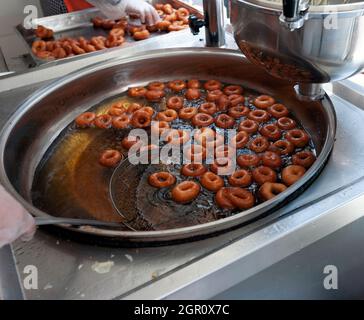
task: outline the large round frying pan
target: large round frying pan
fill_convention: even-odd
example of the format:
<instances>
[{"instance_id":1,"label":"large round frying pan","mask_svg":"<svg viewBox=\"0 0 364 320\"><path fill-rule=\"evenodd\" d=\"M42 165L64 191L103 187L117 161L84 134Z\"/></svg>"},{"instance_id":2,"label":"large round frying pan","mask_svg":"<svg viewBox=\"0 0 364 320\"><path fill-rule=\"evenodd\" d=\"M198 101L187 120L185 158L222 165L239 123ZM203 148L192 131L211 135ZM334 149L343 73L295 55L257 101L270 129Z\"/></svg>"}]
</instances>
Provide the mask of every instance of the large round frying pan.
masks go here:
<instances>
[{"instance_id":1,"label":"large round frying pan","mask_svg":"<svg viewBox=\"0 0 364 320\"><path fill-rule=\"evenodd\" d=\"M57 215L57 212L44 212L33 206L31 198L31 188L36 169L47 150L66 126L70 124L76 115L108 98L124 92L129 86L143 85L151 81L195 78L202 79L218 79L227 83L236 83L257 91L272 95L287 105L311 135L318 156L317 160L301 180L273 199L248 210L226 218L207 223L181 228L158 231L129 231L125 229L111 229L95 227L77 228L64 225L59 227L80 237L97 239L117 243L134 244L171 242L204 237L231 229L264 215L291 200L306 189L323 169L333 147L336 125L335 113L330 99L326 96L320 101L312 102L302 102L297 99L291 83L271 78L268 74L248 62L240 52L223 49L188 48L156 51L126 59L113 60L88 67L67 76L37 91L19 107L2 131L0 143L0 173L1 183L35 216Z\"/></svg>"}]
</instances>

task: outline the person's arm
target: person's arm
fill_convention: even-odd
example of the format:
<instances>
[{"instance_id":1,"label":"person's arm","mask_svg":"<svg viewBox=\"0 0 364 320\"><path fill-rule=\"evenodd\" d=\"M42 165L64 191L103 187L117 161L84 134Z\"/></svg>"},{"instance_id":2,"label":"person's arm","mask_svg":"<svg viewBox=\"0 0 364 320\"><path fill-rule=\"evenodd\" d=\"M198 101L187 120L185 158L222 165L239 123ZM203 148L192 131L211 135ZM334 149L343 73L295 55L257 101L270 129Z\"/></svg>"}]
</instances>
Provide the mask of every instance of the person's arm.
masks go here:
<instances>
[{"instance_id":1,"label":"person's arm","mask_svg":"<svg viewBox=\"0 0 364 320\"><path fill-rule=\"evenodd\" d=\"M31 239L34 234L36 229L35 222L32 216L24 209L22 205L15 200L0 184L0 248L5 245L11 243L17 239L21 238L26 241Z\"/></svg>"},{"instance_id":2,"label":"person's arm","mask_svg":"<svg viewBox=\"0 0 364 320\"><path fill-rule=\"evenodd\" d=\"M101 12L110 19L116 20L121 18L127 15L133 15L138 16L142 23L146 23L148 25L155 25L160 19L159 15L153 6L146 2L142 0L86 0L91 4L100 9Z\"/></svg>"}]
</instances>

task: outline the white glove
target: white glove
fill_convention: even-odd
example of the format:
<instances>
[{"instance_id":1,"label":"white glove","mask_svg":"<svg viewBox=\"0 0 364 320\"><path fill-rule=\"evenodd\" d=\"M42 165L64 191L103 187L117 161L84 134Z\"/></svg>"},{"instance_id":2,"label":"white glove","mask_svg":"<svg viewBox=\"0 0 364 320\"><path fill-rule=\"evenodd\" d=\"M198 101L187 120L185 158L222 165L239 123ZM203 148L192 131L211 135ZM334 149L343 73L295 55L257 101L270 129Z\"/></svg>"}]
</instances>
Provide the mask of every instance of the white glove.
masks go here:
<instances>
[{"instance_id":1,"label":"white glove","mask_svg":"<svg viewBox=\"0 0 364 320\"><path fill-rule=\"evenodd\" d=\"M21 240L27 241L31 240L34 234L36 229L34 220L32 216L0 185L0 248L5 245L11 243L21 236Z\"/></svg>"},{"instance_id":2,"label":"white glove","mask_svg":"<svg viewBox=\"0 0 364 320\"><path fill-rule=\"evenodd\" d=\"M141 23L145 23L148 25L155 25L160 19L159 15L153 6L146 2L142 0L86 0L91 4L98 8L106 17L113 20L117 20L127 15L138 16L141 22Z\"/></svg>"},{"instance_id":3,"label":"white glove","mask_svg":"<svg viewBox=\"0 0 364 320\"><path fill-rule=\"evenodd\" d=\"M146 2L141 0L122 0L126 4L125 8L125 12L129 15L136 16L138 16L142 24L146 23L149 27L150 26L154 25L161 20L156 10L153 6Z\"/></svg>"}]
</instances>

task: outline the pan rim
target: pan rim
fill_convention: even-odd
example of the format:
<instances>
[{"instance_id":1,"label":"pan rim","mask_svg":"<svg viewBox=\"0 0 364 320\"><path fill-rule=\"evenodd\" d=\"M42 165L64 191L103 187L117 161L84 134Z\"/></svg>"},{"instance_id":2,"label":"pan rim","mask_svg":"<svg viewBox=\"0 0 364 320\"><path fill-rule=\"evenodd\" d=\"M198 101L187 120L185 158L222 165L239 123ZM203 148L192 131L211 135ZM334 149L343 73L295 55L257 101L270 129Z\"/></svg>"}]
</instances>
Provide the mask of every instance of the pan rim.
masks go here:
<instances>
[{"instance_id":1,"label":"pan rim","mask_svg":"<svg viewBox=\"0 0 364 320\"><path fill-rule=\"evenodd\" d=\"M329 97L326 93L321 103L328 118L328 127L324 145L316 161L310 169L306 172L305 177L282 193L274 198L250 209L226 218L202 224L186 227L173 229L154 231L128 231L112 230L92 227L82 228L77 228L66 226L59 226L71 231L109 238L118 238L129 241L149 242L160 241L168 241L189 238L196 236L205 235L218 232L238 226L250 220L258 217L268 211L273 209L281 203L288 197L296 192L314 178L316 174L327 160L333 148L336 131L336 115L335 110ZM8 139L14 127L26 112L30 110L33 105L40 101L46 96L66 84L86 75L117 64L121 65L141 60L162 57L166 55L165 50L159 50L151 51L147 54L140 54L127 58L113 58L101 63L94 64L73 72L50 83L36 91L19 105L17 109L4 126L0 133L0 182L25 208L35 216L52 217L52 216L38 209L22 197L16 190L8 178L5 168L4 161L4 154ZM168 51L168 57L184 55L191 53L203 56L211 53L218 56L224 56L229 55L245 59L239 51L226 49L214 48L179 48Z\"/></svg>"}]
</instances>

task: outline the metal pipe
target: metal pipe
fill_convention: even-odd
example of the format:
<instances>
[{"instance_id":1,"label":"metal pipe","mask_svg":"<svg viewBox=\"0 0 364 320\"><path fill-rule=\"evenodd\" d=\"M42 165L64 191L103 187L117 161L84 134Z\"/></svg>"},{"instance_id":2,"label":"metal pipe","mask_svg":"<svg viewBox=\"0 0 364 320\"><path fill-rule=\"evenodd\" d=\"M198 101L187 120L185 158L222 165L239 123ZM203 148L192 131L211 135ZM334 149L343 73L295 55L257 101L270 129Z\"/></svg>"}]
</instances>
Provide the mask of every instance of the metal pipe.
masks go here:
<instances>
[{"instance_id":1,"label":"metal pipe","mask_svg":"<svg viewBox=\"0 0 364 320\"><path fill-rule=\"evenodd\" d=\"M225 45L224 15L224 7L223 0L203 0L203 4L205 20L206 45L206 46L211 47L221 47Z\"/></svg>"},{"instance_id":2,"label":"metal pipe","mask_svg":"<svg viewBox=\"0 0 364 320\"><path fill-rule=\"evenodd\" d=\"M323 99L325 92L322 87L322 84L318 83L298 83L294 88L296 92L298 99L305 101L314 101Z\"/></svg>"}]
</instances>

